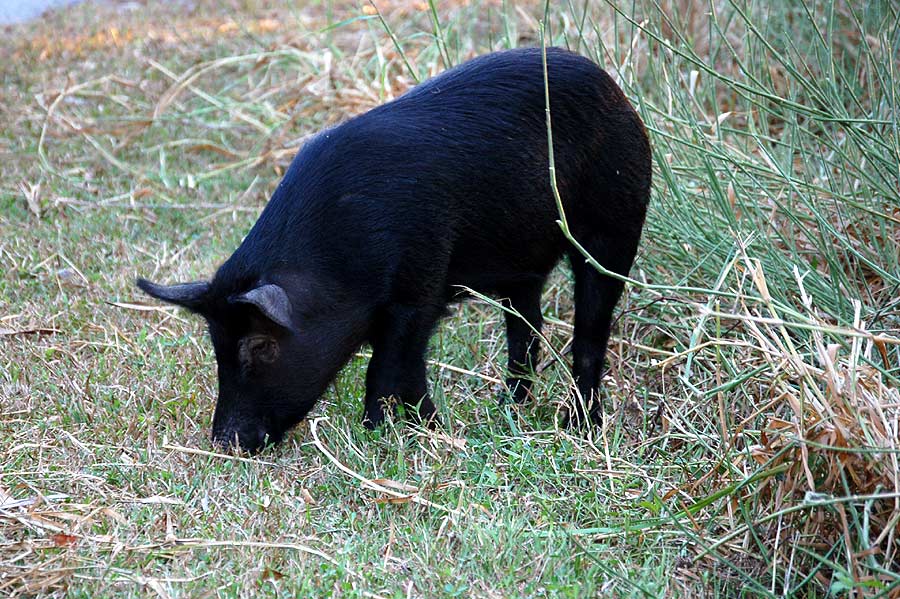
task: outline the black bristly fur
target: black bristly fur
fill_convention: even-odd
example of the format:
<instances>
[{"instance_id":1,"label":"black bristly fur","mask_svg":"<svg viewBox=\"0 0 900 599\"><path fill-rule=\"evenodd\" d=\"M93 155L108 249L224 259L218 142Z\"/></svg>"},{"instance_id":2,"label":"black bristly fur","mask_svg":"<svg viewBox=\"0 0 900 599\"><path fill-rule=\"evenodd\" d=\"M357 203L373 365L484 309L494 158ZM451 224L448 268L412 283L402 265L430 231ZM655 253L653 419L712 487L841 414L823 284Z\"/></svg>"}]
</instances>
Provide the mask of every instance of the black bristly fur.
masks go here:
<instances>
[{"instance_id":1,"label":"black bristly fur","mask_svg":"<svg viewBox=\"0 0 900 599\"><path fill-rule=\"evenodd\" d=\"M459 298L461 285L498 297L528 320L507 316L511 399L521 402L529 393L528 375L536 361L538 346L532 330L541 328L540 297L545 278L564 253L569 255L575 278L575 324L573 371L582 399L573 417L582 421L595 412L612 312L623 285L591 268L561 233L549 178L541 49L520 49L485 55L441 74L395 100L319 134L302 148L249 234L208 285L194 286L197 297L184 297L143 281L140 286L153 296L188 307L206 317L217 356L220 389L212 437L226 446L235 440L249 451L276 440L307 414L330 381L361 343L370 342L373 352L366 378L365 423L376 427L384 418L384 398L395 397L427 419L436 411L427 394L425 356L428 340L447 303ZM650 192L651 160L649 142L639 118L611 77L588 60L565 50L550 48L547 55L557 181L572 234L606 268L625 275L629 271L638 246ZM290 299L289 316L273 323L262 305L233 300L262 285L278 285Z\"/></svg>"}]
</instances>

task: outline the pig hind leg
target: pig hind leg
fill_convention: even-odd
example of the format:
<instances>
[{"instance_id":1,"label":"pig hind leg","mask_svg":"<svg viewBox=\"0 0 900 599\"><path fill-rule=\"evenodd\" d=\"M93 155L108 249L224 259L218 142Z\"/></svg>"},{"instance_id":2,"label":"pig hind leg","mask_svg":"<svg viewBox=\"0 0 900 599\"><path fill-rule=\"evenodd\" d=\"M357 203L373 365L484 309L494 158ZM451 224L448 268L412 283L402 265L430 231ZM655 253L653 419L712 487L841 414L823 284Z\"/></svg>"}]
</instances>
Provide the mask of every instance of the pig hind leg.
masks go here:
<instances>
[{"instance_id":1,"label":"pig hind leg","mask_svg":"<svg viewBox=\"0 0 900 599\"><path fill-rule=\"evenodd\" d=\"M440 315L440 308L393 304L384 309L377 319L376 329L372 338L373 354L367 370L365 408L363 422L368 428L375 428L383 423L384 417L385 400L389 398L403 402L408 413L429 422L435 417L435 408L427 393L425 354L430 336Z\"/></svg>"},{"instance_id":2,"label":"pig hind leg","mask_svg":"<svg viewBox=\"0 0 900 599\"><path fill-rule=\"evenodd\" d=\"M574 410L568 414L569 425L582 425L588 423L588 419L597 420L601 410L599 390L610 332L613 311L622 293L624 285L621 281L602 274L587 262L580 252L573 248L569 254L575 278L575 316L573 350L573 374L580 397L575 397ZM627 275L636 253L638 237L596 236L582 240L576 235L582 245L594 259L607 269L618 274Z\"/></svg>"},{"instance_id":3,"label":"pig hind leg","mask_svg":"<svg viewBox=\"0 0 900 599\"><path fill-rule=\"evenodd\" d=\"M541 293L543 285L543 278L539 282L523 285L507 295L503 302L504 307L514 309L518 314L505 312L508 350L508 377L506 381L509 392L501 395L500 404L509 399L517 403L522 403L529 395L532 382L531 377L537 364L540 350L540 334L543 321L541 310Z\"/></svg>"}]
</instances>

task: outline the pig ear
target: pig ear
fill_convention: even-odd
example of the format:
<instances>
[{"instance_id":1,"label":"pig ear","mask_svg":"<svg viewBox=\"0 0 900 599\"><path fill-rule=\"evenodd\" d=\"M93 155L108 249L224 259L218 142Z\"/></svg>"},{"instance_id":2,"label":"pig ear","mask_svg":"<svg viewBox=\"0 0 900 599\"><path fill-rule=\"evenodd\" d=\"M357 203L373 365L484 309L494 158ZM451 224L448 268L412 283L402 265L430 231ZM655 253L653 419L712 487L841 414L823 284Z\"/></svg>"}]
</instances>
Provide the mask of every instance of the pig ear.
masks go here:
<instances>
[{"instance_id":1,"label":"pig ear","mask_svg":"<svg viewBox=\"0 0 900 599\"><path fill-rule=\"evenodd\" d=\"M177 284L168 286L157 284L142 278L136 280L137 286L150 296L166 302L184 307L196 312L201 312L208 300L209 282L194 282Z\"/></svg>"},{"instance_id":2,"label":"pig ear","mask_svg":"<svg viewBox=\"0 0 900 599\"><path fill-rule=\"evenodd\" d=\"M285 290L276 284L266 284L229 299L233 303L250 304L258 308L261 313L276 324L288 329L292 328L291 316L292 312L292 306Z\"/></svg>"}]
</instances>

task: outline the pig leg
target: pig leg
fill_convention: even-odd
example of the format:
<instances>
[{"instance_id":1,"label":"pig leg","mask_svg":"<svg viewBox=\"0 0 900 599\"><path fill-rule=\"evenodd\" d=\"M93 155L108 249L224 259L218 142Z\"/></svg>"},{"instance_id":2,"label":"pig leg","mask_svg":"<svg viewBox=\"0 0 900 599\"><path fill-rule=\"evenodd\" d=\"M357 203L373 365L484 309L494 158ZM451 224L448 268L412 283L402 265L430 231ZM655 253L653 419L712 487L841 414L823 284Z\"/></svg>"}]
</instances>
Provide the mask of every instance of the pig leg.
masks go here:
<instances>
[{"instance_id":1,"label":"pig leg","mask_svg":"<svg viewBox=\"0 0 900 599\"><path fill-rule=\"evenodd\" d=\"M509 392L501 395L500 400L501 405L508 399L521 404L529 395L532 383L531 377L537 364L540 350L540 339L538 335L541 330L543 321L540 302L543 280L538 283L524 286L509 294L507 298L502 300L503 306L518 311L519 315L505 312L508 347L508 377L506 381Z\"/></svg>"},{"instance_id":2,"label":"pig leg","mask_svg":"<svg viewBox=\"0 0 900 599\"><path fill-rule=\"evenodd\" d=\"M440 313L439 308L394 304L389 306L377 318L375 332L372 339L373 354L367 370L365 408L363 422L366 427L372 429L382 424L384 419L385 400L389 398L402 401L410 415L429 421L434 418L435 408L427 393L425 354L430 336Z\"/></svg>"},{"instance_id":3,"label":"pig leg","mask_svg":"<svg viewBox=\"0 0 900 599\"><path fill-rule=\"evenodd\" d=\"M570 259L575 277L575 315L573 349L573 373L580 396L574 403L574 413L569 413L569 425L585 425L589 418L596 420L600 413L600 385L610 332L613 311L622 293L624 285L619 280L603 275L588 263L579 251L571 250ZM627 276L636 253L637 238L603 237L581 242L583 246L605 269Z\"/></svg>"}]
</instances>

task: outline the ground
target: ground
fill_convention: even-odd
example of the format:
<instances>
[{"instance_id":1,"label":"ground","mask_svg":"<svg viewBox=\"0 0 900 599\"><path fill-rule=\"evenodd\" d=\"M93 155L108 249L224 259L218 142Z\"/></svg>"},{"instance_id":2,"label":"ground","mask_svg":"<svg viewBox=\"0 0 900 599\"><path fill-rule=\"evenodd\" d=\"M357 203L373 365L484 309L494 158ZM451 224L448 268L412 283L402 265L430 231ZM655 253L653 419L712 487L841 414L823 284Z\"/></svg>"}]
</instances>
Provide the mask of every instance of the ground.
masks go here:
<instances>
[{"instance_id":1,"label":"ground","mask_svg":"<svg viewBox=\"0 0 900 599\"><path fill-rule=\"evenodd\" d=\"M0 595L135 596L567 597L899 596L900 442L900 355L900 144L897 131L897 6L877 1L860 11L844 3L640 2L621 11L606 2L441 2L199 2L82 4L0 33ZM215 390L215 361L201 321L142 296L132 283L137 275L168 282L204 278L238 245L306 136L378 104L450 65L492 49L540 44L543 21L547 43L571 47L600 63L621 85L646 122L655 153L653 198L644 238L613 328L603 424L583 435L558 427L557 412L570 395L571 283L563 265L544 293L548 351L537 372L534 401L517 408L497 407L505 359L501 310L487 300L456 307L431 342L429 381L444 424L433 433L397 420L372 433L360 425L367 347L352 359L311 416L278 447L255 456L221 454L208 442Z\"/></svg>"}]
</instances>

